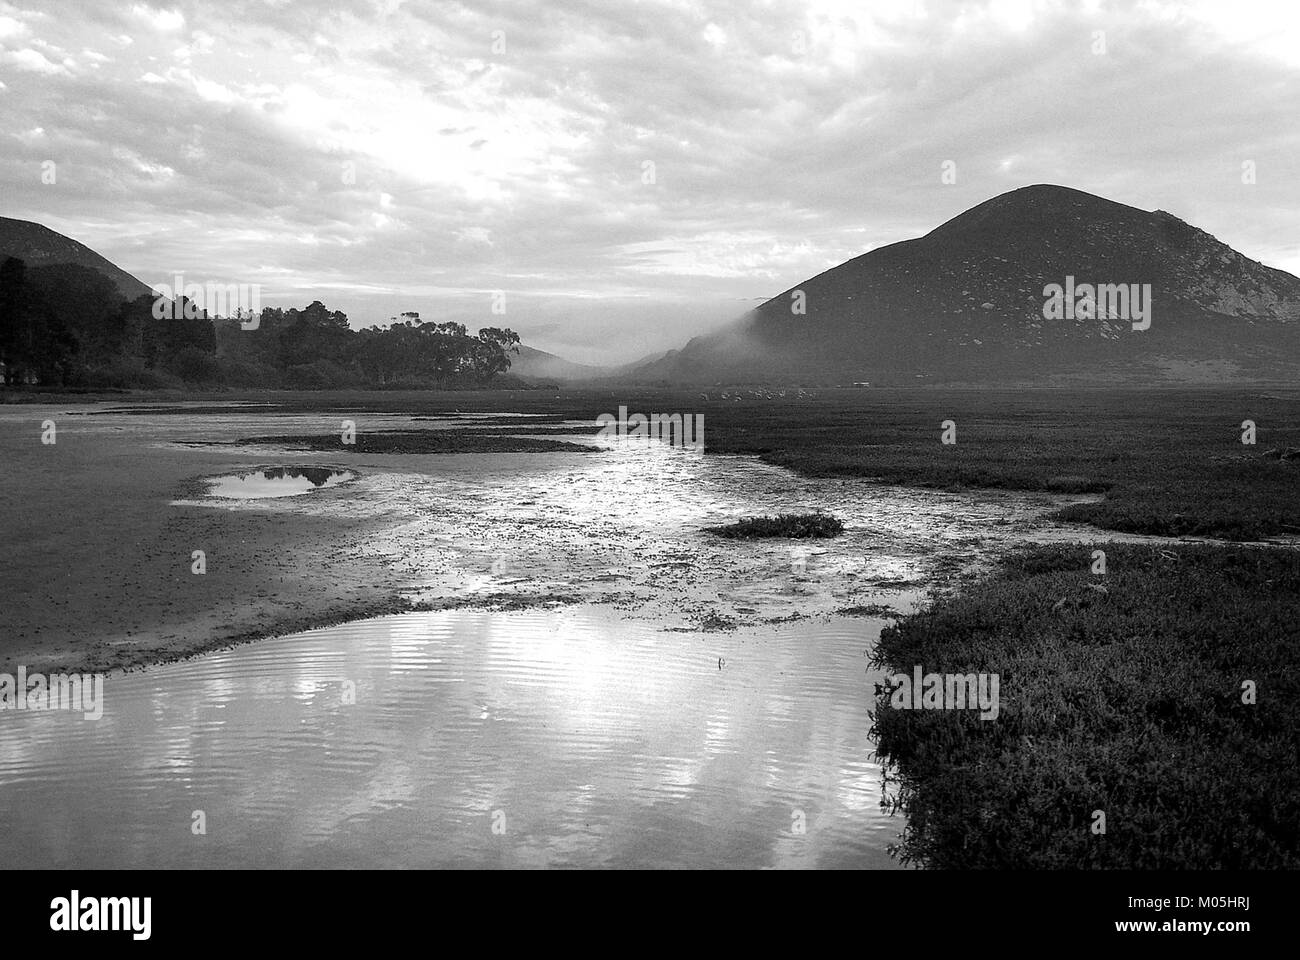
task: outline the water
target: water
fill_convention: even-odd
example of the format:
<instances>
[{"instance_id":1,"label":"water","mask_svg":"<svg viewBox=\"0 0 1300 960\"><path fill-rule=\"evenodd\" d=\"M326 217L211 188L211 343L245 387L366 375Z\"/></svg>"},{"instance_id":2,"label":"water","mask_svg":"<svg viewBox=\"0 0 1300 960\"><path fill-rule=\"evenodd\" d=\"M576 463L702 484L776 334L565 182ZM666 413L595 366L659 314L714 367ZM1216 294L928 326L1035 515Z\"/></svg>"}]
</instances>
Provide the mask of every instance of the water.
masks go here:
<instances>
[{"instance_id":1,"label":"water","mask_svg":"<svg viewBox=\"0 0 1300 960\"><path fill-rule=\"evenodd\" d=\"M864 660L883 621L835 619L707 634L665 631L648 622L622 619L605 607L514 612L452 611L399 615L270 640L106 680L102 720L66 713L4 712L0 722L0 867L890 867L886 848L902 825L879 808L881 779L869 734L872 685ZM198 809L206 819L206 835L193 833Z\"/></svg>"},{"instance_id":2,"label":"water","mask_svg":"<svg viewBox=\"0 0 1300 960\"><path fill-rule=\"evenodd\" d=\"M209 496L232 499L260 499L273 497L296 496L319 489L332 487L356 479L356 474L351 471L323 467L308 466L268 468L250 472L209 479Z\"/></svg>"},{"instance_id":3,"label":"water","mask_svg":"<svg viewBox=\"0 0 1300 960\"><path fill-rule=\"evenodd\" d=\"M217 613L231 623L279 598L286 579L307 578L330 597L395 593L420 601L528 607L515 612L454 609L367 621L278 639L108 679L101 721L60 713L0 712L0 867L895 866L885 851L903 825L880 811L881 778L869 734L873 683L865 659L884 621L837 616L836 611L879 604L907 613L925 590L1027 538L1082 538L1043 517L1064 498L990 491L944 492L802 477L749 458L701 455L617 438L573 437L603 448L597 453L410 455L296 451L290 443L238 444L240 437L337 431L338 416L283 415L236 409L175 415L32 409L0 413L25 454L46 414L60 419L59 446L40 451L74 484L108 463L130 505L194 523L255 577ZM824 509L846 522L844 535L815 543L725 541L702 530L746 515ZM455 427L456 421L359 411L346 414L363 430ZM241 534L272 521L287 533L271 560L256 540L240 554ZM99 583L91 597L156 594L157 577ZM105 636L99 613L66 643L131 644L135 638ZM262 464L295 462L298 475L269 476ZM39 458L27 457L28 483L47 483ZM194 480L219 475L224 481L193 498ZM204 812L206 835L193 834L195 810ZM739 628L704 632L719 621ZM579 602L556 611L557 597Z\"/></svg>"}]
</instances>

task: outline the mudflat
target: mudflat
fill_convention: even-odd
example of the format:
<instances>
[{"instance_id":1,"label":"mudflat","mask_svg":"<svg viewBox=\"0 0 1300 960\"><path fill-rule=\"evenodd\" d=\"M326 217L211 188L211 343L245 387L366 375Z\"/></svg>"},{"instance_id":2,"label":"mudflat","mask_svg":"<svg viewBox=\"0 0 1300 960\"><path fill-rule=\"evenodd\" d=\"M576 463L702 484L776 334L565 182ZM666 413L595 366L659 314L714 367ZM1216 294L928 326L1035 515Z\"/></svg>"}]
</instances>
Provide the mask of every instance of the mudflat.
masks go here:
<instances>
[{"instance_id":1,"label":"mudflat","mask_svg":"<svg viewBox=\"0 0 1300 960\"><path fill-rule=\"evenodd\" d=\"M377 556L363 554L356 548L383 525L380 518L230 510L172 504L201 475L228 472L237 465L228 454L160 445L145 430L96 430L88 417L67 416L63 407L6 410L0 444L6 479L0 491L5 530L6 632L0 644L0 663L46 669L100 670L171 659L251 638L403 609L390 574ZM41 444L41 423L48 418L56 422L55 444ZM195 575L193 552L203 550L205 573Z\"/></svg>"}]
</instances>

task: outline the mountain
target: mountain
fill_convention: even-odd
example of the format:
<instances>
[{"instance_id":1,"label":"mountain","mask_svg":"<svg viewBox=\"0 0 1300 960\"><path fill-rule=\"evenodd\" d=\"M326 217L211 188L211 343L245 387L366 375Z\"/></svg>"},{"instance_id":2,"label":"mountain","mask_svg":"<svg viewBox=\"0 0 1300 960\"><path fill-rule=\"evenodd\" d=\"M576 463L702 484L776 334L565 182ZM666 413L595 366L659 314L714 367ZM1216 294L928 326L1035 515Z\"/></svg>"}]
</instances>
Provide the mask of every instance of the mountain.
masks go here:
<instances>
[{"instance_id":1,"label":"mountain","mask_svg":"<svg viewBox=\"0 0 1300 960\"><path fill-rule=\"evenodd\" d=\"M150 287L89 248L80 243L37 223L16 219L0 217L0 262L9 257L15 257L25 261L28 269L49 266L75 265L92 269L108 278L125 299L133 299L143 294L154 295Z\"/></svg>"},{"instance_id":2,"label":"mountain","mask_svg":"<svg viewBox=\"0 0 1300 960\"><path fill-rule=\"evenodd\" d=\"M637 378L697 383L777 380L813 383L1030 380L1061 377L1102 382L1139 377L1169 380L1291 377L1300 366L1300 279L1245 257L1203 231L1164 211L1148 212L1062 186L1034 184L981 203L919 238L875 249L790 288L717 334L692 339L683 349L637 371ZM1076 284L1150 285L1150 327L1136 330L1131 315L1092 317L1084 310L1045 316L1046 286L1067 287L1067 276ZM805 313L791 309L802 295Z\"/></svg>"},{"instance_id":3,"label":"mountain","mask_svg":"<svg viewBox=\"0 0 1300 960\"><path fill-rule=\"evenodd\" d=\"M509 373L524 378L548 380L587 380L602 376L606 373L602 368L576 363L550 353L520 344L518 354L512 356Z\"/></svg>"}]
</instances>

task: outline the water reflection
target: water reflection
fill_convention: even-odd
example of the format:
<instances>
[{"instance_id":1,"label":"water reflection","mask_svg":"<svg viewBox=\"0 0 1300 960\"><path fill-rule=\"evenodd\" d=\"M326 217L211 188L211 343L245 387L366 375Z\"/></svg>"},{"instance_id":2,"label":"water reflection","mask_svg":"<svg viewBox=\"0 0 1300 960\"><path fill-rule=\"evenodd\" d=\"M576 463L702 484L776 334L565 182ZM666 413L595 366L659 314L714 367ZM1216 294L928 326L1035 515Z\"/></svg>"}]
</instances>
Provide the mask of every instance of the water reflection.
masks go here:
<instances>
[{"instance_id":1,"label":"water reflection","mask_svg":"<svg viewBox=\"0 0 1300 960\"><path fill-rule=\"evenodd\" d=\"M879 809L880 778L868 734L871 685L863 660L881 622L846 620L753 628L725 634L673 634L593 607L558 611L448 611L383 618L261 643L107 680L105 717L96 723L54 714L7 713L0 723L0 865L9 867L550 866L893 866L884 849L902 826ZM206 814L207 835L190 832L195 809Z\"/></svg>"},{"instance_id":2,"label":"water reflection","mask_svg":"<svg viewBox=\"0 0 1300 960\"><path fill-rule=\"evenodd\" d=\"M210 496L232 499L247 499L292 496L310 492L316 489L336 486L357 478L354 472L335 468L311 466L266 468L246 473L215 478L208 480Z\"/></svg>"}]
</instances>

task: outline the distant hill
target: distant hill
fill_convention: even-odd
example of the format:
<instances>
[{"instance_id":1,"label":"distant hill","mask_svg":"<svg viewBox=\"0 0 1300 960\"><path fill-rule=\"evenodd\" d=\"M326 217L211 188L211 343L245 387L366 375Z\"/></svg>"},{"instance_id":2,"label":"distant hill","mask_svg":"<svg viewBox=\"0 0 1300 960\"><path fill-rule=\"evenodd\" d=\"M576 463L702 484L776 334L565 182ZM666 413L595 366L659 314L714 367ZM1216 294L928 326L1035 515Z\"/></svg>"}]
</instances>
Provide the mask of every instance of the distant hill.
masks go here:
<instances>
[{"instance_id":1,"label":"distant hill","mask_svg":"<svg viewBox=\"0 0 1300 960\"><path fill-rule=\"evenodd\" d=\"M1294 376L1300 369L1300 279L1247 258L1205 232L1164 211L1147 212L1062 186L1034 185L991 198L919 238L879 248L793 286L718 334L695 338L681 350L635 371L636 378L699 383L773 380L816 383L951 381L1014 381L1064 377L1075 381L1256 379ZM1150 329L1134 330L1129 319L1044 318L1044 287L1065 283L1068 275L1078 284L1151 284L1152 306ZM807 312L791 311L800 291Z\"/></svg>"},{"instance_id":2,"label":"distant hill","mask_svg":"<svg viewBox=\"0 0 1300 960\"><path fill-rule=\"evenodd\" d=\"M652 354L624 364L612 366L599 366L576 363L550 353L520 344L519 354L512 358L510 373L525 378L594 383L607 383L620 382L637 377L645 369L657 369L659 365L677 354L676 350Z\"/></svg>"},{"instance_id":3,"label":"distant hill","mask_svg":"<svg viewBox=\"0 0 1300 960\"><path fill-rule=\"evenodd\" d=\"M124 299L134 299L141 295L154 293L149 286L81 243L39 224L22 220L0 217L0 261L12 256L25 261L29 269L48 266L75 265L95 270L110 279Z\"/></svg>"},{"instance_id":4,"label":"distant hill","mask_svg":"<svg viewBox=\"0 0 1300 960\"><path fill-rule=\"evenodd\" d=\"M608 375L612 377L621 378L638 375L648 370L653 371L658 369L667 362L671 361L681 351L675 350L669 350L640 358L636 360L613 368L608 371Z\"/></svg>"},{"instance_id":5,"label":"distant hill","mask_svg":"<svg viewBox=\"0 0 1300 960\"><path fill-rule=\"evenodd\" d=\"M572 362L553 354L520 344L518 354L511 356L510 374L524 378L548 380L587 380L602 376L607 372L602 368Z\"/></svg>"}]
</instances>

